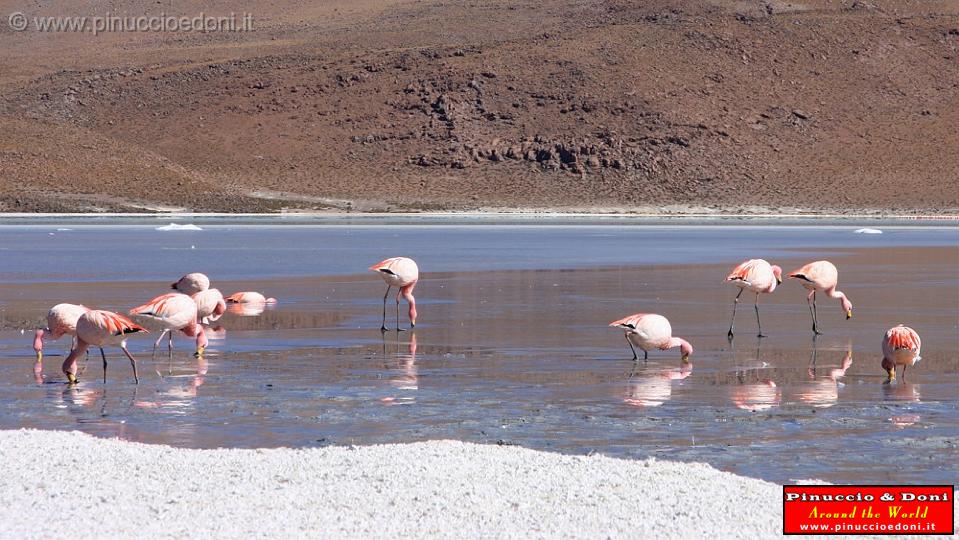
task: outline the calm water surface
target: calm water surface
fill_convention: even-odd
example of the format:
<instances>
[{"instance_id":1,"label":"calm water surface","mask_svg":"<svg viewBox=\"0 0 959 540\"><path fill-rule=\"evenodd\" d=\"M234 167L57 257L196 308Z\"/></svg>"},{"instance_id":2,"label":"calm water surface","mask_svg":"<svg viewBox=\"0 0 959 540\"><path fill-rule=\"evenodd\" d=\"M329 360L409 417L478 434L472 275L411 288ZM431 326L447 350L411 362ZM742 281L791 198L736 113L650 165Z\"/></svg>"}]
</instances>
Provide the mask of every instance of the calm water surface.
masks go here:
<instances>
[{"instance_id":1,"label":"calm water surface","mask_svg":"<svg viewBox=\"0 0 959 540\"><path fill-rule=\"evenodd\" d=\"M815 477L837 482L956 482L959 433L959 335L957 331L959 228L886 228L883 235L853 234L855 227L655 226L624 222L583 225L404 224L358 221L302 226L202 224L202 231L157 231L141 223L117 225L52 224L0 226L0 428L76 429L97 435L186 447L310 446L399 442L447 438L566 452L707 462L722 469L778 482ZM133 385L129 364L117 350L107 350L111 361L106 385L98 358L89 360L78 387L66 387L59 368L69 340L47 344L42 380L34 377L30 334L52 304L64 301L123 311L167 290L168 283L188 271L206 271L222 291L259 290L280 300L278 307L261 313L230 313L218 322L205 360L196 361L187 338L178 339L174 359L151 360L149 337L130 340L141 365L141 385ZM737 260L760 255L788 269L827 256L841 268L841 287L855 303L855 318L846 322L837 304L822 300L818 313L827 334L813 341L803 288L790 282L760 300L766 339L755 338L755 316L748 298L736 318L739 333L732 344L724 338L735 290L720 282ZM423 276L416 290L420 319L416 332L378 332L383 283L365 267L399 253L418 260ZM649 362L634 365L622 334L605 324L638 310L661 313L697 348L691 366L680 365L678 351L651 352ZM884 330L901 322L915 327L923 337L923 360L898 384L882 385L880 342Z\"/></svg>"}]
</instances>

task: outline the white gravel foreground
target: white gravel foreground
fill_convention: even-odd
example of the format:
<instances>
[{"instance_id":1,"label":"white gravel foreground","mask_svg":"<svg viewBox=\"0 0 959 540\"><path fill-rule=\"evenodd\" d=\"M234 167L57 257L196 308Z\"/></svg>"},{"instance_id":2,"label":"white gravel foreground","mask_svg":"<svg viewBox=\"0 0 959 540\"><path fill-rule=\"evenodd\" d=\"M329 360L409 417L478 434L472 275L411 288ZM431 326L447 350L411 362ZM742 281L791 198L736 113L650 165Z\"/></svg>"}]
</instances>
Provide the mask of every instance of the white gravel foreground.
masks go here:
<instances>
[{"instance_id":1,"label":"white gravel foreground","mask_svg":"<svg viewBox=\"0 0 959 540\"><path fill-rule=\"evenodd\" d=\"M768 538L781 536L782 492L778 485L718 471L706 465L561 455L513 447L500 447L449 441L347 448L235 450L192 450L100 439L77 432L21 430L0 432L0 534L4 538L121 538L144 537L182 538L425 537L460 538L494 537L669 538Z\"/></svg>"}]
</instances>

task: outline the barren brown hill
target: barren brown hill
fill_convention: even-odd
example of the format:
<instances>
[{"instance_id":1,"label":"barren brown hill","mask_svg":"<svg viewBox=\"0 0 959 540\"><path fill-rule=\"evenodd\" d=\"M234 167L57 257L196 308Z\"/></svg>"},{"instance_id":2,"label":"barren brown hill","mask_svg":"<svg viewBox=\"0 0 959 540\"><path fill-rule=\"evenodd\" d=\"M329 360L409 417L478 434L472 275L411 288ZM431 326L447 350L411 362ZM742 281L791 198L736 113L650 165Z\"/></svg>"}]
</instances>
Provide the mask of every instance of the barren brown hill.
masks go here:
<instances>
[{"instance_id":1,"label":"barren brown hill","mask_svg":"<svg viewBox=\"0 0 959 540\"><path fill-rule=\"evenodd\" d=\"M134 210L175 208L221 211L274 211L282 208L351 209L466 209L496 207L649 209L712 209L954 211L959 208L959 7L952 1L855 0L841 1L544 0L538 1L337 0L309 6L293 1L219 3L208 1L113 2L110 13L131 15L252 13L255 32L141 33L14 32L6 23L8 15L105 16L103 4L89 0L50 8L0 0L0 211Z\"/></svg>"}]
</instances>

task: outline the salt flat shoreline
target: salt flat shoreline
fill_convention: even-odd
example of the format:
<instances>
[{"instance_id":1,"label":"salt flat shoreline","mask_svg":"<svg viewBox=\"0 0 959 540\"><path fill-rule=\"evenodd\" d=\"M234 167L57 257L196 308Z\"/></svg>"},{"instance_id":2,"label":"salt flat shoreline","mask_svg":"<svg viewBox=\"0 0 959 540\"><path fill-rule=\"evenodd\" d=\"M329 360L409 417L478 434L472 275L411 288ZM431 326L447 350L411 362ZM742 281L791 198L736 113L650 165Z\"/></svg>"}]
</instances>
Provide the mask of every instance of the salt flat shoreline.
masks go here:
<instances>
[{"instance_id":1,"label":"salt flat shoreline","mask_svg":"<svg viewBox=\"0 0 959 540\"><path fill-rule=\"evenodd\" d=\"M782 498L780 485L718 471L707 465L615 459L602 456L569 456L525 449L447 441L369 446L302 449L237 449L193 450L101 439L77 432L9 430L0 432L0 528L6 538L49 538L68 533L77 538L188 537L236 538L241 537L422 537L735 538L772 538L781 534Z\"/></svg>"}]
</instances>

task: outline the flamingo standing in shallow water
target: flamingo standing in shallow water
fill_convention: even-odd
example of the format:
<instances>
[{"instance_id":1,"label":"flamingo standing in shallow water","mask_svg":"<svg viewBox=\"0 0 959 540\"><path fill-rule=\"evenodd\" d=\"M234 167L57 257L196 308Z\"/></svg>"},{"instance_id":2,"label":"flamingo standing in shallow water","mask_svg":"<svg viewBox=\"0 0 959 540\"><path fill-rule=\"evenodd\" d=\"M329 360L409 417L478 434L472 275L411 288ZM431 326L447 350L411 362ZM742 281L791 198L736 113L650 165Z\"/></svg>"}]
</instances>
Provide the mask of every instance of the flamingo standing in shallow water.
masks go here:
<instances>
[{"instance_id":1,"label":"flamingo standing in shallow water","mask_svg":"<svg viewBox=\"0 0 959 540\"><path fill-rule=\"evenodd\" d=\"M202 355L208 342L202 325L198 324L197 313L197 305L193 299L185 294L175 292L166 294L156 297L145 304L131 309L130 314L140 323L147 328L162 331L154 345L153 352L153 360L155 361L157 348L164 335L169 334L168 348L171 364L173 356L173 332L179 330L189 337L196 337L196 356Z\"/></svg>"},{"instance_id":2,"label":"flamingo standing in shallow water","mask_svg":"<svg viewBox=\"0 0 959 540\"><path fill-rule=\"evenodd\" d=\"M76 327L77 344L64 361L62 369L71 384L76 384L77 359L81 354L85 353L90 345L100 346L103 362L104 384L106 380L107 361L102 347L110 345L119 346L130 360L135 380L138 385L138 378L135 359L126 348L126 340L129 335L140 332L147 332L147 329L135 323L123 315L107 311L95 310L89 310L78 318Z\"/></svg>"},{"instance_id":3,"label":"flamingo standing in shallow water","mask_svg":"<svg viewBox=\"0 0 959 540\"><path fill-rule=\"evenodd\" d=\"M813 332L817 335L821 334L818 327L818 321L816 307L816 291L822 292L831 298L838 299L848 321L853 315L852 310L853 306L844 293L836 289L838 282L838 270L831 262L823 260L810 263L789 273L788 277L798 279L805 288L810 291L807 297L807 302L813 323Z\"/></svg>"},{"instance_id":4,"label":"flamingo standing in shallow water","mask_svg":"<svg viewBox=\"0 0 959 540\"><path fill-rule=\"evenodd\" d=\"M399 313L400 297L405 298L409 305L409 317L412 330L415 326L417 314L415 304L415 299L412 292L419 278L418 266L412 259L404 257L394 257L382 261L370 267L369 270L377 272L388 285L383 301L383 313L381 329L384 333L388 329L385 324L386 316L386 304L391 288L395 286L399 288L396 298L396 331L404 331L399 325Z\"/></svg>"},{"instance_id":5,"label":"flamingo standing in shallow water","mask_svg":"<svg viewBox=\"0 0 959 540\"><path fill-rule=\"evenodd\" d=\"M756 294L754 305L757 319L758 331L758 337L766 337L762 332L758 304L760 293L772 293L778 284L782 283L782 271L779 266L773 265L762 259L751 259L740 264L726 277L725 281L732 282L741 289L734 300L734 306L731 323L728 331L727 338L732 339L734 335L734 325L736 310L741 294L748 289Z\"/></svg>"},{"instance_id":6,"label":"flamingo standing in shallow water","mask_svg":"<svg viewBox=\"0 0 959 540\"><path fill-rule=\"evenodd\" d=\"M226 303L222 293L217 289L212 288L195 293L191 296L197 306L197 316L200 323L207 324L214 322L220 318L226 310Z\"/></svg>"},{"instance_id":7,"label":"flamingo standing in shallow water","mask_svg":"<svg viewBox=\"0 0 959 540\"><path fill-rule=\"evenodd\" d=\"M693 348L690 343L680 337L673 337L670 322L664 317L657 314L650 314L638 313L613 322L608 325L625 330L625 337L633 353L633 361L639 361L634 345L644 351L644 360L648 360L648 351L655 349L665 350L676 347L680 348L682 361L685 363L693 352Z\"/></svg>"},{"instance_id":8,"label":"flamingo standing in shallow water","mask_svg":"<svg viewBox=\"0 0 959 540\"><path fill-rule=\"evenodd\" d=\"M196 272L183 275L178 281L171 284L171 288L187 295L191 296L199 292L209 289L210 285L210 279L204 274Z\"/></svg>"},{"instance_id":9,"label":"flamingo standing in shallow water","mask_svg":"<svg viewBox=\"0 0 959 540\"><path fill-rule=\"evenodd\" d=\"M896 379L896 366L903 365L902 376L904 381L906 367L913 365L921 360L921 341L918 332L901 324L890 329L885 333L882 344L883 355L882 367L888 374L887 384Z\"/></svg>"},{"instance_id":10,"label":"flamingo standing in shallow water","mask_svg":"<svg viewBox=\"0 0 959 540\"><path fill-rule=\"evenodd\" d=\"M42 363L43 353L43 340L45 336L55 341L65 335L76 337L76 326L79 318L91 309L81 305L62 303L52 307L47 314L47 327L36 329L33 347L35 351L37 364Z\"/></svg>"}]
</instances>

